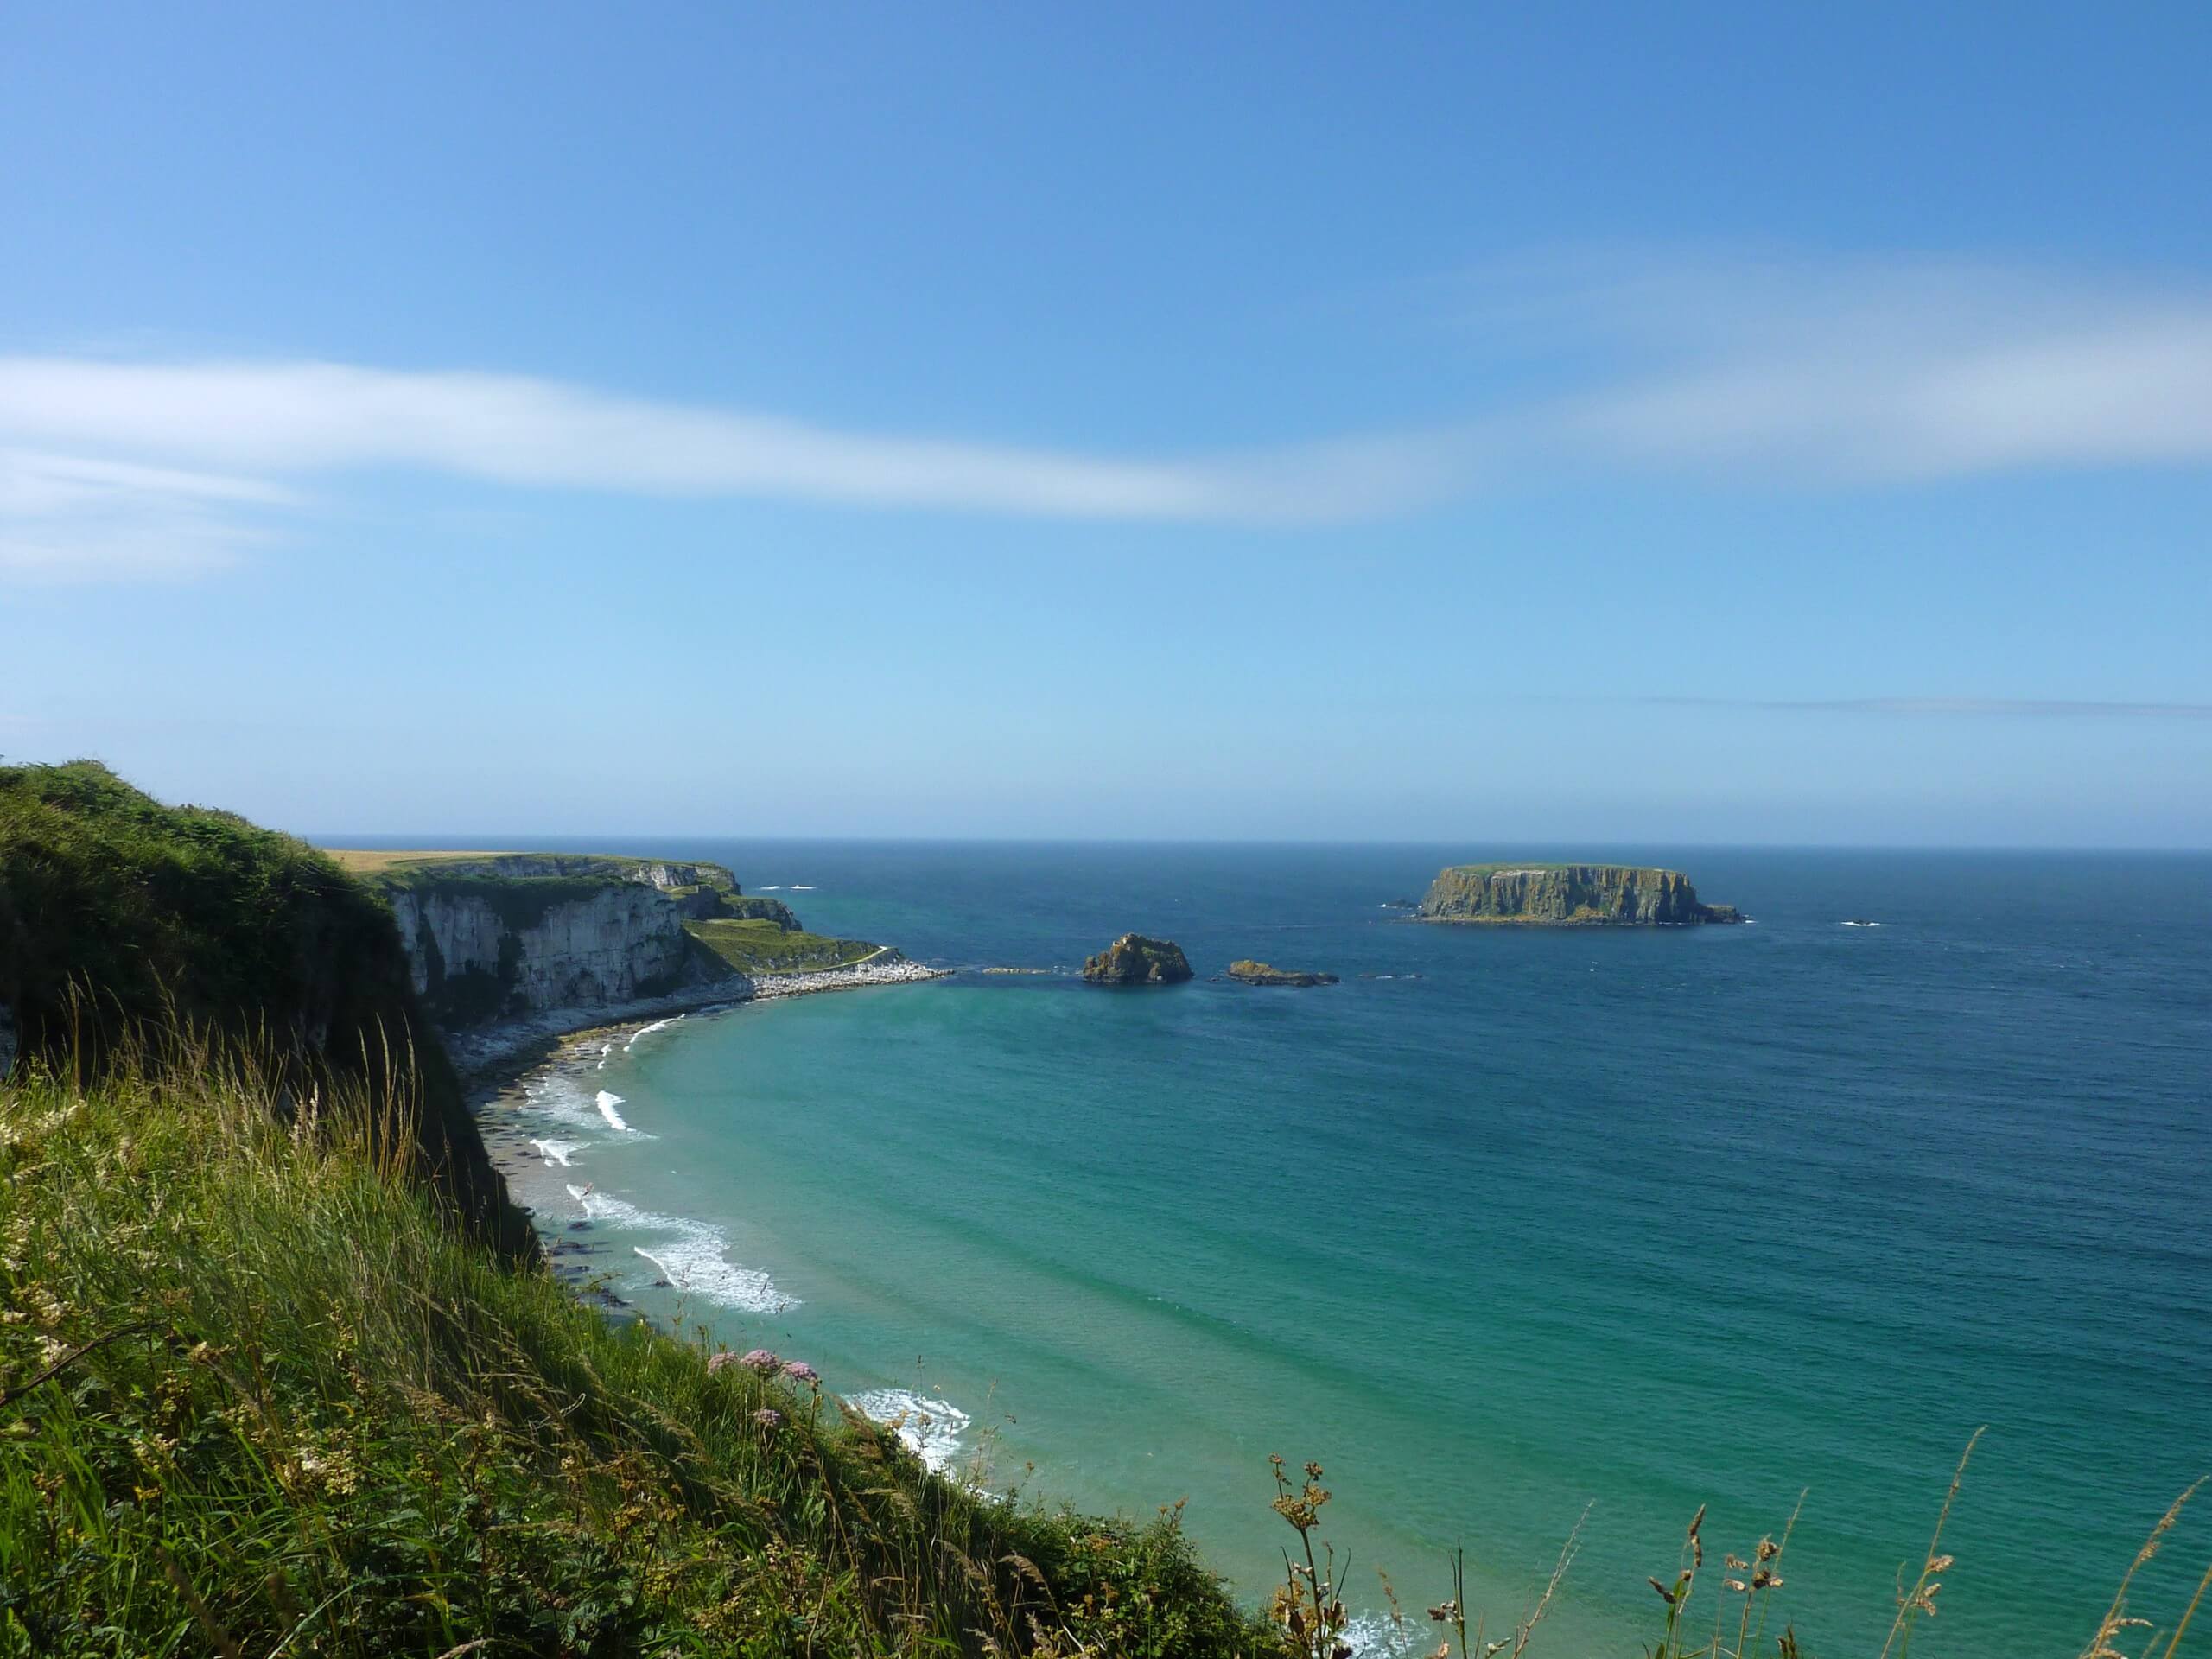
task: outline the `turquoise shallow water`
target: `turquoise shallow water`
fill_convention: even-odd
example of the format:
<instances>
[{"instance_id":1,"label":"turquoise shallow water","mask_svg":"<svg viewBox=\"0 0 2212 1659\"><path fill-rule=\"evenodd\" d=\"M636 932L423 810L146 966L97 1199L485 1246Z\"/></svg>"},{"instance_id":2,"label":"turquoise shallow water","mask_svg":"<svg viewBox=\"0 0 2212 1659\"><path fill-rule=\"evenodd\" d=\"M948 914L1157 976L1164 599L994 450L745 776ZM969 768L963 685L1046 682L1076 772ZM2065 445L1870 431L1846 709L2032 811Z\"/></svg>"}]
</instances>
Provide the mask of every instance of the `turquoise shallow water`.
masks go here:
<instances>
[{"instance_id":1,"label":"turquoise shallow water","mask_svg":"<svg viewBox=\"0 0 2212 1659\"><path fill-rule=\"evenodd\" d=\"M599 1262L647 1310L810 1360L846 1395L941 1402L931 1452L1052 1498L1141 1514L1178 1498L1215 1562L1256 1595L1290 1535L1268 1510L1269 1452L1325 1463L1356 1599L1380 1609L1379 1566L1416 1607L1445 1594L1440 1548L1464 1539L1493 1626L1516 1615L1586 1503L1592 1504L1551 1640L1627 1651L1657 1628L1647 1573L1668 1574L1689 1514L1708 1500L1707 1541L1743 1553L1803 1498L1783 1605L1821 1652L1879 1649L1897 1562L1916 1558L1967 1435L1989 1424L1945 1541L1958 1556L1927 1651L1986 1655L2080 1645L2139 1537L2181 1485L2212 1467L2212 861L2199 857L1622 850L1690 869L1705 898L1741 905L1757 925L1679 931L1487 931L1415 926L1377 907L1478 849L693 842L648 849L730 862L752 892L775 886L816 929L874 938L951 965L1065 966L1129 927L1179 938L1203 976L1245 954L1344 975L1333 988L1101 991L1065 979L985 976L753 1006L652 1032L524 1114L566 1158L523 1184L550 1229L593 1210ZM2201 1519L2150 1589L2202 1569L2212 1528Z\"/></svg>"}]
</instances>

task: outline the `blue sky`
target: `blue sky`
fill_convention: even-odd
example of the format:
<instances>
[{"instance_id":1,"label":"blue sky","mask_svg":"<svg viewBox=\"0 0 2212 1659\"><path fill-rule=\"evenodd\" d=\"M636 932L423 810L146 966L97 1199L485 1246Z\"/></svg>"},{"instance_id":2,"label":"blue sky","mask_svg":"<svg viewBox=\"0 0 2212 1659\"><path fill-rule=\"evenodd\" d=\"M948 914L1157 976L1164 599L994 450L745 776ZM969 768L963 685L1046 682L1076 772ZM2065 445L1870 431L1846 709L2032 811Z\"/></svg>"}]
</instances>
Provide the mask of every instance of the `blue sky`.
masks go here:
<instances>
[{"instance_id":1,"label":"blue sky","mask_svg":"<svg viewBox=\"0 0 2212 1659\"><path fill-rule=\"evenodd\" d=\"M148 787L310 832L1259 836L1627 842L2212 845L2212 8L1269 6L492 8L9 7L0 29L0 754L99 754Z\"/></svg>"}]
</instances>

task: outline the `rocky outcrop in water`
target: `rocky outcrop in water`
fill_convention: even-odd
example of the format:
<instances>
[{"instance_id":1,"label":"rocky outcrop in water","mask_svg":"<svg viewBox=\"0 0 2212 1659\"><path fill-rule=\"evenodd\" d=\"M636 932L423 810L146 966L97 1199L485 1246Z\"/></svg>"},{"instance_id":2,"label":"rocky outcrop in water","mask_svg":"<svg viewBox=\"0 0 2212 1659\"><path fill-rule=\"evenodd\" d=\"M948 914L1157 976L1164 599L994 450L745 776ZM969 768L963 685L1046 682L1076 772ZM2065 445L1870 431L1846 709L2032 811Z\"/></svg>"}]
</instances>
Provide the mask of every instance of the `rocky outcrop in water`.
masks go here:
<instances>
[{"instance_id":1,"label":"rocky outcrop in water","mask_svg":"<svg viewBox=\"0 0 2212 1659\"><path fill-rule=\"evenodd\" d=\"M1226 971L1229 978L1255 986L1298 987L1302 988L1340 983L1338 975L1323 972L1280 969L1270 964L1250 959L1241 959L1231 963Z\"/></svg>"},{"instance_id":2,"label":"rocky outcrop in water","mask_svg":"<svg viewBox=\"0 0 2212 1659\"><path fill-rule=\"evenodd\" d=\"M1184 952L1175 943L1130 933L1123 935L1101 952L1086 959L1082 976L1090 983L1119 986L1169 983L1190 980L1193 976Z\"/></svg>"},{"instance_id":3,"label":"rocky outcrop in water","mask_svg":"<svg viewBox=\"0 0 2212 1659\"><path fill-rule=\"evenodd\" d=\"M1688 878L1678 872L1652 868L1590 864L1497 864L1449 867L1439 873L1414 913L1419 920L1495 925L1673 926L1739 922L1744 918L1732 906L1702 904Z\"/></svg>"}]
</instances>

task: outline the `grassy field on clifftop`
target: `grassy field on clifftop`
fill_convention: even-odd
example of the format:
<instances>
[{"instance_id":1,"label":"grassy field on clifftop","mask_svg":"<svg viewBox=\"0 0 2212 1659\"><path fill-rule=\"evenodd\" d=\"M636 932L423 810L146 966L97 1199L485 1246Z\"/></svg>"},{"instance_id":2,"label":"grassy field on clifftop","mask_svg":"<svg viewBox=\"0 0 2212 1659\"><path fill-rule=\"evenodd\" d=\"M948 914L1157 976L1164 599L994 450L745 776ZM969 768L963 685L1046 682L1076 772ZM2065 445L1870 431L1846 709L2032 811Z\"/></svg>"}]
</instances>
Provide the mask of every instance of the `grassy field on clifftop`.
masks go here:
<instances>
[{"instance_id":1,"label":"grassy field on clifftop","mask_svg":"<svg viewBox=\"0 0 2212 1659\"><path fill-rule=\"evenodd\" d=\"M753 976L771 976L853 965L877 956L883 949L871 943L783 929L770 919L715 919L687 923L686 931L702 946L736 971Z\"/></svg>"}]
</instances>

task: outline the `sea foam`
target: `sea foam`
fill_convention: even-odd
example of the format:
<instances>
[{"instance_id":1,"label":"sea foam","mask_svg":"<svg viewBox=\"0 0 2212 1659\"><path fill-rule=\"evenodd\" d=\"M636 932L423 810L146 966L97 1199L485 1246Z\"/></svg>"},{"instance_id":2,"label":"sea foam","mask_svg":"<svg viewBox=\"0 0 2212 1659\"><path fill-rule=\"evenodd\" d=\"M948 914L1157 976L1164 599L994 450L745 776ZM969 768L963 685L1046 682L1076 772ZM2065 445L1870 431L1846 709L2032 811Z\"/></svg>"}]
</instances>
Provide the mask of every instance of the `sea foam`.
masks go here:
<instances>
[{"instance_id":1,"label":"sea foam","mask_svg":"<svg viewBox=\"0 0 2212 1659\"><path fill-rule=\"evenodd\" d=\"M623 1103L623 1097L607 1090L598 1090L595 1103L599 1112L609 1125L619 1132L630 1133L629 1127L616 1109Z\"/></svg>"},{"instance_id":2,"label":"sea foam","mask_svg":"<svg viewBox=\"0 0 2212 1659\"><path fill-rule=\"evenodd\" d=\"M569 1128L596 1133L603 1130L606 1121L588 1094L570 1077L556 1074L524 1084L524 1095L528 1105Z\"/></svg>"},{"instance_id":3,"label":"sea foam","mask_svg":"<svg viewBox=\"0 0 2212 1659\"><path fill-rule=\"evenodd\" d=\"M569 1154L578 1150L579 1143L549 1140L532 1139L528 1143L538 1152L548 1167L556 1166L567 1167L570 1166Z\"/></svg>"},{"instance_id":4,"label":"sea foam","mask_svg":"<svg viewBox=\"0 0 2212 1659\"><path fill-rule=\"evenodd\" d=\"M934 1472L947 1472L960 1448L962 1439L972 1421L969 1414L946 1402L903 1389L882 1389L851 1396L849 1403L873 1421L893 1427L901 1440Z\"/></svg>"},{"instance_id":5,"label":"sea foam","mask_svg":"<svg viewBox=\"0 0 2212 1659\"><path fill-rule=\"evenodd\" d=\"M671 1026L685 1017L680 1014L650 1023L641 1027L628 1039L624 1046L626 1052L635 1046L636 1043L645 1036Z\"/></svg>"},{"instance_id":6,"label":"sea foam","mask_svg":"<svg viewBox=\"0 0 2212 1659\"><path fill-rule=\"evenodd\" d=\"M570 1184L566 1188L589 1219L657 1236L646 1245L632 1245L634 1254L652 1264L676 1288L720 1306L757 1313L771 1313L798 1305L797 1300L781 1294L766 1271L741 1268L727 1261L728 1236L720 1230L696 1220L649 1212L620 1198Z\"/></svg>"}]
</instances>

